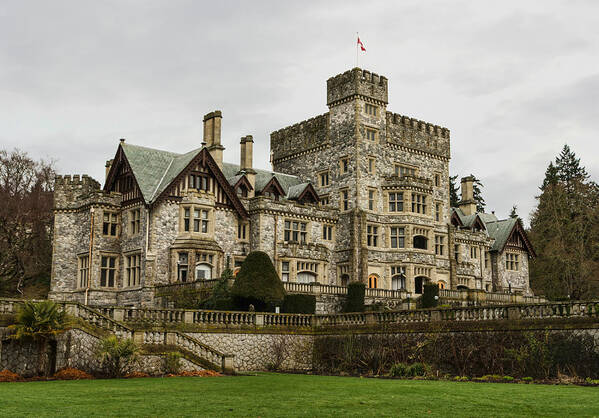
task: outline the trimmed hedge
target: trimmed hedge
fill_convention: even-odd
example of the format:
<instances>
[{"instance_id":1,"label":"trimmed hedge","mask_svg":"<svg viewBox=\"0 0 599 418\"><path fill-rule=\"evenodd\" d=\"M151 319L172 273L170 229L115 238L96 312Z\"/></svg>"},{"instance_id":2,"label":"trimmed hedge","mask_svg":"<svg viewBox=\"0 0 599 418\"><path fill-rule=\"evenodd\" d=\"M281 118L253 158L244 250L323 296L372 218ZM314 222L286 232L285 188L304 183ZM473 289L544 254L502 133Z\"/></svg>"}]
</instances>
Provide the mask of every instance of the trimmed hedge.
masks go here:
<instances>
[{"instance_id":1,"label":"trimmed hedge","mask_svg":"<svg viewBox=\"0 0 599 418\"><path fill-rule=\"evenodd\" d=\"M423 294L421 298L421 303L423 308L432 308L437 306L438 302L439 288L437 284L430 284L428 283L423 285ZM435 295L437 298L436 300Z\"/></svg>"},{"instance_id":2,"label":"trimmed hedge","mask_svg":"<svg viewBox=\"0 0 599 418\"><path fill-rule=\"evenodd\" d=\"M253 305L256 311L268 311L272 312L276 306L281 306L283 302L286 292L270 258L266 253L259 251L254 251L249 254L243 262L237 275L231 291L235 304L239 309L248 310L250 304Z\"/></svg>"},{"instance_id":3,"label":"trimmed hedge","mask_svg":"<svg viewBox=\"0 0 599 418\"><path fill-rule=\"evenodd\" d=\"M282 313L314 314L316 310L316 298L314 295L296 294L289 294L285 296L282 308Z\"/></svg>"},{"instance_id":4,"label":"trimmed hedge","mask_svg":"<svg viewBox=\"0 0 599 418\"><path fill-rule=\"evenodd\" d=\"M344 312L363 312L365 307L364 305L365 295L365 284L360 282L352 282L348 284L348 290Z\"/></svg>"}]
</instances>

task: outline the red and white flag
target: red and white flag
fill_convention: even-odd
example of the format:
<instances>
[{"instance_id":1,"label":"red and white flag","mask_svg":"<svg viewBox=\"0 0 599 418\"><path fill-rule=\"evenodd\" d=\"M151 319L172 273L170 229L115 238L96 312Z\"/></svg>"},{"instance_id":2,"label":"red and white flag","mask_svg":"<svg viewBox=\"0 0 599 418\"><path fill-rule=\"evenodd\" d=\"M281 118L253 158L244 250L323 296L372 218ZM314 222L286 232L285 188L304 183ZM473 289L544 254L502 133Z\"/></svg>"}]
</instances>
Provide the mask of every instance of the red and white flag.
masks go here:
<instances>
[{"instance_id":1,"label":"red and white flag","mask_svg":"<svg viewBox=\"0 0 599 418\"><path fill-rule=\"evenodd\" d=\"M357 45L359 45L361 50L362 51L366 51L366 50L362 42L359 37L358 35L357 41Z\"/></svg>"}]
</instances>

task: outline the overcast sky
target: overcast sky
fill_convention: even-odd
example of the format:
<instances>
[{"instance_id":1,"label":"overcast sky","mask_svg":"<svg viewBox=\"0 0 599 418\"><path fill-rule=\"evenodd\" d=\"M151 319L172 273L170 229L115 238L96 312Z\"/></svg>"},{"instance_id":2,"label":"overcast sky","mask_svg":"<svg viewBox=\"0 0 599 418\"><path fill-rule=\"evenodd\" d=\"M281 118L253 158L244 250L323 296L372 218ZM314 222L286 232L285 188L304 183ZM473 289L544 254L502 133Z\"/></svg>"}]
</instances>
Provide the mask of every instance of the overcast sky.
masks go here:
<instances>
[{"instance_id":1,"label":"overcast sky","mask_svg":"<svg viewBox=\"0 0 599 418\"><path fill-rule=\"evenodd\" d=\"M58 173L88 174L103 182L105 160L113 157L121 136L130 143L183 152L199 146L202 140L202 116L213 109L223 110L223 141L226 161L238 162L240 137L251 133L255 139L255 166L269 169L269 133L326 111L326 79L355 66L355 34L357 30L368 51L361 56L360 66L389 78L389 110L450 128L451 132L451 173L463 176L471 173L483 180L487 209L505 217L514 203L523 217L528 219L547 165L567 142L579 156L595 180L599 180L599 138L595 126L599 121L599 1L386 1L330 2L246 1L53 1L0 0L0 149L21 148L36 158L55 159Z\"/></svg>"}]
</instances>

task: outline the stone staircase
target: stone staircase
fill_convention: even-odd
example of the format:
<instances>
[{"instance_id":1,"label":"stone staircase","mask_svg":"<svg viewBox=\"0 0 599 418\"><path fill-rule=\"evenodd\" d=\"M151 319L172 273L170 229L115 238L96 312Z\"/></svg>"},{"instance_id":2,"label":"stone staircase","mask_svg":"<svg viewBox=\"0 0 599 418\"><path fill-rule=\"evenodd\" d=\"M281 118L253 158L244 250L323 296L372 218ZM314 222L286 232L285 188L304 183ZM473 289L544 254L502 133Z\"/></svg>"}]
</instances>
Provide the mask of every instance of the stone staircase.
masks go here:
<instances>
[{"instance_id":1,"label":"stone staircase","mask_svg":"<svg viewBox=\"0 0 599 418\"><path fill-rule=\"evenodd\" d=\"M75 302L57 302L70 315L83 321L90 326L97 328L123 339L132 339L141 346L147 348L151 351L171 351L175 350L180 352L185 359L203 368L226 373L234 373L234 356L223 353L179 331L161 331L137 330L123 324L103 314L88 306ZM23 301L16 299L0 299L0 314L15 314Z\"/></svg>"}]
</instances>

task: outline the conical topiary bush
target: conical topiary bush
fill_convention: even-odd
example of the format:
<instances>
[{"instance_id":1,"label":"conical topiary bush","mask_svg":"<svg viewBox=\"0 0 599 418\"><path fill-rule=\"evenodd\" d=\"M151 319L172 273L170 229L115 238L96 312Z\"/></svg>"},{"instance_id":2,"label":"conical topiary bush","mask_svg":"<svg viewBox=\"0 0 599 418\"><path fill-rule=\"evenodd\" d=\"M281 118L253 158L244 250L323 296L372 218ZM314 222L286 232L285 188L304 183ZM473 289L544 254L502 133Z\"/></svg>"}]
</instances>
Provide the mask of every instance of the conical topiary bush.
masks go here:
<instances>
[{"instance_id":1,"label":"conical topiary bush","mask_svg":"<svg viewBox=\"0 0 599 418\"><path fill-rule=\"evenodd\" d=\"M270 258L266 253L259 251L254 251L249 254L242 264L231 290L236 305L238 309L247 310L251 303L257 311L273 311L276 306L282 306L285 295L283 284L278 275Z\"/></svg>"}]
</instances>

